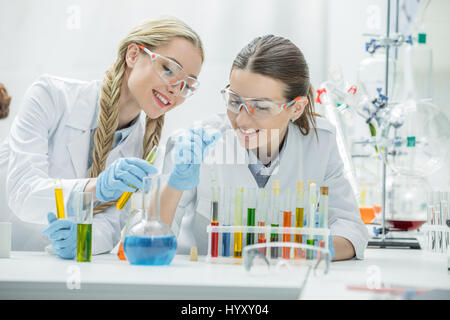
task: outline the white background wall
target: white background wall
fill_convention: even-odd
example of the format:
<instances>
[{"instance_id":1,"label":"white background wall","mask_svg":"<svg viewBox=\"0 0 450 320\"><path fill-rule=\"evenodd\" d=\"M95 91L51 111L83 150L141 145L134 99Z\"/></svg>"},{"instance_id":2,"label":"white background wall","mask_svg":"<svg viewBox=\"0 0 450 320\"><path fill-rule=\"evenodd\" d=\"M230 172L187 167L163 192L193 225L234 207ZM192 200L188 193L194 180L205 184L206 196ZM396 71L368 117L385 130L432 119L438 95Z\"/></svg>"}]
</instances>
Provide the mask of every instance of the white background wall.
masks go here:
<instances>
[{"instance_id":1,"label":"white background wall","mask_svg":"<svg viewBox=\"0 0 450 320\"><path fill-rule=\"evenodd\" d=\"M94 1L80 0L22 0L16 1L0 0L0 82L4 83L13 97L10 117L0 123L0 140L6 136L10 125L19 108L24 91L40 74L45 73L80 79L100 79L107 68L115 59L119 42L124 38L131 28L142 20L164 14L173 15L183 20L199 33L205 46L206 58L200 77L201 87L198 93L167 116L163 139L180 125L180 118L184 126L224 109L219 92L227 83L232 61L240 49L256 36L271 33L289 38L301 48L310 64L311 76L314 82L320 82L325 72L325 57L324 42L326 30L325 17L322 13L325 9L326 1L259 0L195 0L187 1L171 0L159 1L137 0L130 1L116 0L98 0Z\"/></svg>"},{"instance_id":2,"label":"white background wall","mask_svg":"<svg viewBox=\"0 0 450 320\"><path fill-rule=\"evenodd\" d=\"M351 81L355 80L358 64L365 55L363 32L378 32L383 33L385 29L386 0L192 0L188 1L176 0L153 1L145 0L124 1L120 0L0 0L0 82L5 84L13 98L9 118L0 122L0 142L7 136L10 125L19 109L24 92L39 75L46 73L67 77L89 80L102 78L105 70L114 61L119 42L133 26L145 19L164 14L177 16L189 24L200 34L205 46L206 58L200 77L201 87L198 93L168 115L163 135L163 141L175 130L224 109L219 91L227 82L231 64L238 51L254 37L269 33L288 37L301 48L310 66L312 83L317 88L327 77L327 71L330 66L341 65L346 78ZM434 50L436 102L450 114L450 61L447 57L449 45L447 32L450 28L450 0L432 0L424 20L430 34L429 41ZM448 164L434 180L438 187L450 188ZM379 21L367 18L370 14L373 18L373 10L380 10ZM409 7L414 8L416 0L405 0Z\"/></svg>"}]
</instances>

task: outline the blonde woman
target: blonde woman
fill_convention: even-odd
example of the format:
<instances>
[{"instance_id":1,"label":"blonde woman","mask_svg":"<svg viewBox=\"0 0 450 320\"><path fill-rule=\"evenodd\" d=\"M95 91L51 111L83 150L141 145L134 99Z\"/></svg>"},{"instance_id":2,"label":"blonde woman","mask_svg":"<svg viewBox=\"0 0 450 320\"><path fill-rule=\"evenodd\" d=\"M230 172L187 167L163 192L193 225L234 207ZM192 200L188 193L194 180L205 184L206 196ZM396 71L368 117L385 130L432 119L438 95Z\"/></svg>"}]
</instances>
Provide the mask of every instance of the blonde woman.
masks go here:
<instances>
[{"instance_id":1,"label":"blonde woman","mask_svg":"<svg viewBox=\"0 0 450 320\"><path fill-rule=\"evenodd\" d=\"M108 252L118 243L124 218L115 207L115 202L124 191L134 191L130 184L139 188L143 177L158 170L143 159L159 141L164 122L164 114L178 106L198 88L198 78L204 57L203 47L199 36L183 22L175 18L166 17L145 22L134 28L120 44L117 59L107 71L103 81L85 82L46 75L42 76L28 89L20 111L12 126L8 140L2 147L4 152L0 153L9 157L6 182L8 203L14 215L23 222L39 226L32 231L15 238L25 250L30 241L42 241L41 250L47 243L40 234L48 221L49 225L42 233L49 238L56 254L63 258L70 259L74 257L76 248L76 224L66 219L56 220L55 212L54 184L56 178L61 179L66 207L74 191L93 191L95 203L93 229L93 254ZM21 230L13 228L13 233L20 234Z\"/></svg>"}]
</instances>

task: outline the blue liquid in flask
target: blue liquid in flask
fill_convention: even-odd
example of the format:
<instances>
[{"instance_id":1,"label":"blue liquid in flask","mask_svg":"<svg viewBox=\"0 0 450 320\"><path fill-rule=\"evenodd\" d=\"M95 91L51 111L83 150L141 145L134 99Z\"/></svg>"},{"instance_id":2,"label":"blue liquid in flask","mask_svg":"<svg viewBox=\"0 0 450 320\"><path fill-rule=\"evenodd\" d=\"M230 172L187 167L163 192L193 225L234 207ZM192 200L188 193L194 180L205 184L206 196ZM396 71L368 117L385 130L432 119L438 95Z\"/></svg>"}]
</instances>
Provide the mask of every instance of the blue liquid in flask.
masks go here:
<instances>
[{"instance_id":1,"label":"blue liquid in flask","mask_svg":"<svg viewBox=\"0 0 450 320\"><path fill-rule=\"evenodd\" d=\"M134 265L169 265L174 257L176 252L177 245L176 236L154 236L150 237L136 236L126 236L124 242L124 252L129 262Z\"/></svg>"}]
</instances>

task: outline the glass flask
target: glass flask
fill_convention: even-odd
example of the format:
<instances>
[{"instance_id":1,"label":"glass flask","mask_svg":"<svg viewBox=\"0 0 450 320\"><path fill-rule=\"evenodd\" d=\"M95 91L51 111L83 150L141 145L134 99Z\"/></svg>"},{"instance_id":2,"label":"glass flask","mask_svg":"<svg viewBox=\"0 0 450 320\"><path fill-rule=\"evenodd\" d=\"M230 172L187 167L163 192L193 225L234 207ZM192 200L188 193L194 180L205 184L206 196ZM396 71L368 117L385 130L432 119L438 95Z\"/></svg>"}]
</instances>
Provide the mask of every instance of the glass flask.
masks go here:
<instances>
[{"instance_id":1,"label":"glass flask","mask_svg":"<svg viewBox=\"0 0 450 320\"><path fill-rule=\"evenodd\" d=\"M431 191L431 187L425 178L419 177L406 176L394 173L387 178L387 206L386 219L387 225L391 228L407 231L414 230L420 227L427 219L427 194Z\"/></svg>"},{"instance_id":2,"label":"glass flask","mask_svg":"<svg viewBox=\"0 0 450 320\"><path fill-rule=\"evenodd\" d=\"M157 176L152 178L146 176L143 180L143 188L136 193L135 197L142 198L142 205L140 206L142 213L142 218L141 222L135 225L130 229L125 237L124 244L124 250L127 260L134 265L169 265L175 256L177 245L177 241L175 236L170 227L160 220L160 198L161 176Z\"/></svg>"},{"instance_id":3,"label":"glass flask","mask_svg":"<svg viewBox=\"0 0 450 320\"><path fill-rule=\"evenodd\" d=\"M418 101L410 99L390 107L386 117L381 123L380 128L377 132L377 140L383 157L387 165L396 173L412 176L424 177L433 174L442 167L449 156L450 142L450 122L445 113L440 110L437 106L424 100Z\"/></svg>"}]
</instances>

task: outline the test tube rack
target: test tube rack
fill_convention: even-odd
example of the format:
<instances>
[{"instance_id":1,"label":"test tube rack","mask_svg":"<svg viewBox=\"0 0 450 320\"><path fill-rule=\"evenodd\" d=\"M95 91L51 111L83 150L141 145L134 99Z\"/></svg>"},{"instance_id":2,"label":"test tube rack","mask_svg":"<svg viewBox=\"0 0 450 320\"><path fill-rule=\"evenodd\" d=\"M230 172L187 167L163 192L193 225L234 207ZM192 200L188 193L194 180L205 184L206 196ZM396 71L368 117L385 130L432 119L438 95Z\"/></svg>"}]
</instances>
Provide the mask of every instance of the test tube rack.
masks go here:
<instances>
[{"instance_id":1,"label":"test tube rack","mask_svg":"<svg viewBox=\"0 0 450 320\"><path fill-rule=\"evenodd\" d=\"M424 250L428 252L446 254L450 246L450 226L449 213L450 209L449 200L450 193L447 191L434 191L427 194L427 223L422 226L421 228L424 233L425 239L424 237L425 243Z\"/></svg>"},{"instance_id":2,"label":"test tube rack","mask_svg":"<svg viewBox=\"0 0 450 320\"><path fill-rule=\"evenodd\" d=\"M242 253L246 246L245 241L247 234L254 234L254 239L258 239L258 235L264 234L267 242L270 242L270 238L271 234L279 234L281 239L281 235L289 234L291 239L290 243L294 242L294 235L303 235L305 239L309 237L317 238L322 240L324 244L322 248L329 253L329 241L330 229L326 228L312 228L282 227L260 226L217 226L207 225L208 243L208 249L206 259L206 263L231 264L243 264L243 256L238 258L233 256L234 240L234 233L242 233ZM285 257L280 253L277 258L272 258L269 246L265 253L267 259L272 263L283 260L295 265L308 265L316 263L317 257L310 259L306 259L305 254L298 256L294 254L295 250L300 250L306 253L307 249L290 248L289 253L289 258ZM230 242L229 247L231 248L229 256L224 256L223 253L222 243L224 234L227 234ZM218 249L217 256L213 257L211 253L213 234L219 235L216 238L218 242ZM306 244L306 240L303 240L302 244ZM280 245L280 251L284 248ZM277 243L286 243L280 241Z\"/></svg>"},{"instance_id":3,"label":"test tube rack","mask_svg":"<svg viewBox=\"0 0 450 320\"><path fill-rule=\"evenodd\" d=\"M425 247L425 251L433 253L443 254L447 254L449 247L450 233L450 229L447 225L442 225L428 224L429 223L422 225L421 229L424 233Z\"/></svg>"}]
</instances>

